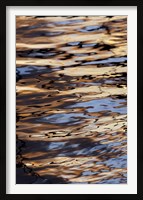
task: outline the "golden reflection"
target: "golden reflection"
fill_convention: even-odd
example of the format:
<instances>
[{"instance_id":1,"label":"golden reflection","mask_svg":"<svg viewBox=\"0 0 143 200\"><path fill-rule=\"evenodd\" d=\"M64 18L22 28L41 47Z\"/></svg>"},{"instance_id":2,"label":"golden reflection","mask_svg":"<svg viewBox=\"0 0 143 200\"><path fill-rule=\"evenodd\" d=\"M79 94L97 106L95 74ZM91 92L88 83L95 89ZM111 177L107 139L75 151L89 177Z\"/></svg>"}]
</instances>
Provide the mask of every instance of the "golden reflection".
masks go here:
<instances>
[{"instance_id":1,"label":"golden reflection","mask_svg":"<svg viewBox=\"0 0 143 200\"><path fill-rule=\"evenodd\" d=\"M79 183L85 183L118 184L127 183L127 16L92 16L88 17L84 16L51 17L21 16L17 16L16 19L16 92L16 117L17 121L16 125L17 145L17 183L43 184L66 183L70 184Z\"/></svg>"}]
</instances>

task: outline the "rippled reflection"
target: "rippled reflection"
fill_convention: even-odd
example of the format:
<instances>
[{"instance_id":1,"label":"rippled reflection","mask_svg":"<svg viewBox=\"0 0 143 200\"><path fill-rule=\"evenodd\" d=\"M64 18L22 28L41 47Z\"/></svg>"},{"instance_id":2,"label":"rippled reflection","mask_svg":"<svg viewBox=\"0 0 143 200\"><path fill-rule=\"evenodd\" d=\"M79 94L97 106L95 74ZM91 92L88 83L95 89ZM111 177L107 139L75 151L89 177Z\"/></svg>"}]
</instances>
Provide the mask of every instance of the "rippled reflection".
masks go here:
<instances>
[{"instance_id":1,"label":"rippled reflection","mask_svg":"<svg viewBox=\"0 0 143 200\"><path fill-rule=\"evenodd\" d=\"M87 184L123 184L127 183L127 16L72 16L63 17L25 16L16 16L16 66L16 127L17 137L16 141L17 157L16 161L17 171L17 175L16 180L17 184Z\"/></svg>"}]
</instances>

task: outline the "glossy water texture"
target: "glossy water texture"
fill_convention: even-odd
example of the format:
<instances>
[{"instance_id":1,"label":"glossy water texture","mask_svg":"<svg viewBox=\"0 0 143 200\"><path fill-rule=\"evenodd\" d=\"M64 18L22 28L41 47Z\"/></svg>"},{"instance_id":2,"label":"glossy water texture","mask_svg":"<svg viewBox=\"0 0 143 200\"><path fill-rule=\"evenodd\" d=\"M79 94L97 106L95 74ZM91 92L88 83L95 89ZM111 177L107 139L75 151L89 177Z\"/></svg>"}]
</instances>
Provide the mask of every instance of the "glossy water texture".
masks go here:
<instances>
[{"instance_id":1,"label":"glossy water texture","mask_svg":"<svg viewBox=\"0 0 143 200\"><path fill-rule=\"evenodd\" d=\"M16 22L16 121L16 145L17 149L16 156L17 175L16 180L17 184L127 184L127 16L69 16L65 17L25 16L16 16Z\"/></svg>"}]
</instances>

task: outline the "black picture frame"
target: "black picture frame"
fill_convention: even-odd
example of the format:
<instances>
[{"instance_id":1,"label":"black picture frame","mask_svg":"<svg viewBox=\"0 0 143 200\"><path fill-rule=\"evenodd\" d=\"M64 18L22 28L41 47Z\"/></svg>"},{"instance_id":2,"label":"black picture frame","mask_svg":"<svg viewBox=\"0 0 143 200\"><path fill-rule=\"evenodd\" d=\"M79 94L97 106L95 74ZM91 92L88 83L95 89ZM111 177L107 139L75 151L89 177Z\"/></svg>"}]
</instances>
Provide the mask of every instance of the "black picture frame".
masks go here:
<instances>
[{"instance_id":1,"label":"black picture frame","mask_svg":"<svg viewBox=\"0 0 143 200\"><path fill-rule=\"evenodd\" d=\"M110 199L117 200L122 199L139 200L143 199L142 184L143 186L143 175L142 171L143 167L143 150L142 143L143 139L142 135L143 129L142 130L143 110L143 105L142 107L143 97L142 93L143 89L143 77L142 79L143 71L143 58L142 54L143 50L143 31L142 27L143 23L143 5L142 1L136 0L118 0L114 1L110 0L100 0L92 1L94 0L89 1L85 0L79 1L74 0L70 1L61 0L63 1L54 0L50 1L40 0L41 1L33 0L8 0L4 1L1 1L0 6L0 11L1 15L0 20L0 52L1 58L0 75L1 97L0 111L1 117L0 131L1 135L0 142L1 142L0 147L1 160L0 164L1 168L0 181L1 181L0 186L0 199L5 200L27 199L32 200L40 200L40 199L44 200L52 198L53 199L66 199L70 197L75 199L78 198L83 200L88 199ZM6 124L6 74L6 59L6 7L9 6L137 6L137 51L137 65L138 63L137 72L137 90L138 94L137 105L137 114L138 119L137 124L137 138L138 142L137 151L137 170L138 168L137 175L137 194L81 194L79 195L75 194L65 195L54 194L56 195L38 194L6 194L6 128L9 124Z\"/></svg>"}]
</instances>

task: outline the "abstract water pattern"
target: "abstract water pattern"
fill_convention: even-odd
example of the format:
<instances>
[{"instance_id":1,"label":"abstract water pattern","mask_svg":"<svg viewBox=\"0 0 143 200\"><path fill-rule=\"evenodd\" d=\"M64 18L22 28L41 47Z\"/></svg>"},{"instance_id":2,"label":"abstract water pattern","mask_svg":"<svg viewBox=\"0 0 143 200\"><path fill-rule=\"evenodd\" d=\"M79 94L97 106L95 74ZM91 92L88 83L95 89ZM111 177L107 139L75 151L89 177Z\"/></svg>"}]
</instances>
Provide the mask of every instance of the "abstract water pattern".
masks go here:
<instances>
[{"instance_id":1,"label":"abstract water pattern","mask_svg":"<svg viewBox=\"0 0 143 200\"><path fill-rule=\"evenodd\" d=\"M66 16L62 17L58 16L53 17L45 16L16 16L16 23L16 121L16 145L17 149L16 164L16 184L77 184L123 184L127 183L127 16Z\"/></svg>"}]
</instances>

